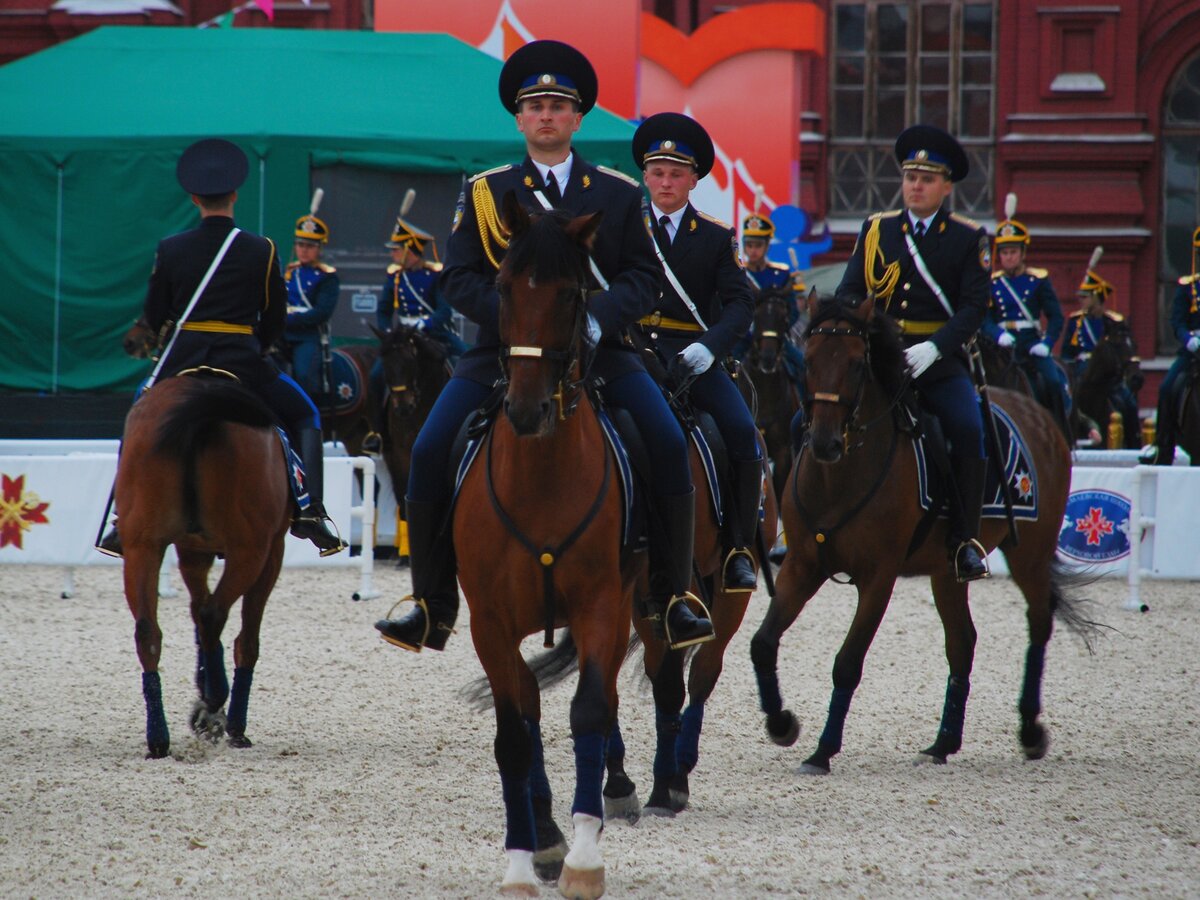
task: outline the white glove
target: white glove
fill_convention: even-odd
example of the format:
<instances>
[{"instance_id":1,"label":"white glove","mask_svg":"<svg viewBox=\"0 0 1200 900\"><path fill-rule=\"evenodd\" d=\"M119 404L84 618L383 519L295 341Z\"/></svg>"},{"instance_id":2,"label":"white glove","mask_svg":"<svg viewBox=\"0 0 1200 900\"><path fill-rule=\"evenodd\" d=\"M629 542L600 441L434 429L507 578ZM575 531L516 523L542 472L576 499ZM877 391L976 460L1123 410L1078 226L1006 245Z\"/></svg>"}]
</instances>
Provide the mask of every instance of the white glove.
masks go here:
<instances>
[{"instance_id":1,"label":"white glove","mask_svg":"<svg viewBox=\"0 0 1200 900\"><path fill-rule=\"evenodd\" d=\"M920 377L933 363L941 357L940 351L932 341L926 341L917 344L905 350L905 357L911 373L914 378Z\"/></svg>"},{"instance_id":2,"label":"white glove","mask_svg":"<svg viewBox=\"0 0 1200 900\"><path fill-rule=\"evenodd\" d=\"M1031 347L1029 351L1030 355L1041 358L1045 358L1049 356L1050 351L1048 346L1043 342L1038 342Z\"/></svg>"},{"instance_id":3,"label":"white glove","mask_svg":"<svg viewBox=\"0 0 1200 900\"><path fill-rule=\"evenodd\" d=\"M1192 336L1185 345L1188 352L1195 353L1200 350L1200 336Z\"/></svg>"},{"instance_id":4,"label":"white glove","mask_svg":"<svg viewBox=\"0 0 1200 900\"><path fill-rule=\"evenodd\" d=\"M697 342L689 345L677 355L679 365L693 375L700 375L707 371L715 360L714 354L702 343Z\"/></svg>"},{"instance_id":5,"label":"white glove","mask_svg":"<svg viewBox=\"0 0 1200 900\"><path fill-rule=\"evenodd\" d=\"M1016 341L1015 337L1009 332L1004 332L998 337L997 342L998 346L1008 349L1013 347L1015 345Z\"/></svg>"},{"instance_id":6,"label":"white glove","mask_svg":"<svg viewBox=\"0 0 1200 900\"><path fill-rule=\"evenodd\" d=\"M414 330L421 332L425 331L428 326L428 319L423 317L418 319L414 326Z\"/></svg>"},{"instance_id":7,"label":"white glove","mask_svg":"<svg viewBox=\"0 0 1200 900\"><path fill-rule=\"evenodd\" d=\"M587 333L588 339L593 346L597 346L601 340L602 334L601 326L595 316L589 313L587 317Z\"/></svg>"}]
</instances>

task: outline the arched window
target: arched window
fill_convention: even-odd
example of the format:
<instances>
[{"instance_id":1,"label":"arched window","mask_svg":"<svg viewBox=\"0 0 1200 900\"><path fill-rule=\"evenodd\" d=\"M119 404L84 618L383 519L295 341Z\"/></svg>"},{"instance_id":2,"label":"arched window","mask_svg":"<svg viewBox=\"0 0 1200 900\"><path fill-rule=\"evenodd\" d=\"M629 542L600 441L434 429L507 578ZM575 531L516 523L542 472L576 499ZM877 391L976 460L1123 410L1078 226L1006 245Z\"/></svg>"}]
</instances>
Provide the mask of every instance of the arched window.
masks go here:
<instances>
[{"instance_id":1,"label":"arched window","mask_svg":"<svg viewBox=\"0 0 1200 900\"><path fill-rule=\"evenodd\" d=\"M1200 52L1185 63L1170 84L1165 95L1162 122L1162 179L1163 193L1161 233L1163 237L1161 250L1158 331L1158 353L1165 355L1175 355L1179 343L1170 331L1168 317L1178 278L1192 272L1191 239L1194 229L1200 225Z\"/></svg>"},{"instance_id":2,"label":"arched window","mask_svg":"<svg viewBox=\"0 0 1200 900\"><path fill-rule=\"evenodd\" d=\"M895 139L906 125L922 122L942 127L960 139L970 159L970 175L955 187L951 205L961 212L985 218L993 217L995 25L995 3L958 0L842 1L832 3L829 138L830 212L836 216L861 216L900 205L900 174L892 156Z\"/></svg>"}]
</instances>

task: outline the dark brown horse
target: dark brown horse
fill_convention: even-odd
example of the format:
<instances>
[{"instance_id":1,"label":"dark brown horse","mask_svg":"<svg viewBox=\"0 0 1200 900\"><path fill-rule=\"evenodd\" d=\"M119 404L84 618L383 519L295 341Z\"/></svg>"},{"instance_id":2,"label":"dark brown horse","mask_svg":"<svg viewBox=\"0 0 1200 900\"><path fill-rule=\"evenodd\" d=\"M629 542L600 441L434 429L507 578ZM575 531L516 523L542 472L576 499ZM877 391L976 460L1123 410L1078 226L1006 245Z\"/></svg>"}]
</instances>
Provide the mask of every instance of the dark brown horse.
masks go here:
<instances>
[{"instance_id":1,"label":"dark brown horse","mask_svg":"<svg viewBox=\"0 0 1200 900\"><path fill-rule=\"evenodd\" d=\"M254 395L229 380L182 376L159 381L136 402L127 417L115 488L116 503L121 512L125 595L135 621L135 643L143 670L148 758L165 757L170 745L158 670L163 636L157 622L159 575L166 547L176 546L181 574L190 595L197 645L196 683L199 696L190 721L193 729L214 739L225 733L234 747L251 746L245 733L249 691L259 653L259 633L263 611L281 567L292 507L282 446L270 413ZM227 680L221 636L232 605L242 598L242 628L234 644L234 675L232 692ZM226 560L214 590L208 588L208 574L218 553Z\"/></svg>"},{"instance_id":2,"label":"dark brown horse","mask_svg":"<svg viewBox=\"0 0 1200 900\"><path fill-rule=\"evenodd\" d=\"M773 482L776 496L780 495L791 467L792 444L789 425L801 405L798 392L785 367L785 350L790 341L788 315L789 306L794 302L792 288L767 289L758 296L755 309L751 345L741 369L752 385L757 399L756 424L765 440L768 455L772 464Z\"/></svg>"},{"instance_id":3,"label":"dark brown horse","mask_svg":"<svg viewBox=\"0 0 1200 900\"><path fill-rule=\"evenodd\" d=\"M595 412L584 391L581 359L585 356L587 253L601 214L570 219L560 212L530 217L510 191L503 200L503 223L512 237L497 279L500 292L499 331L505 347L507 386L502 409L462 484L453 516L454 542L459 548L459 579L470 610L472 639L491 688L497 726L495 749L507 815L505 846L510 862L500 890L526 896L538 893L533 854L539 852L544 875L560 868L559 889L567 897L599 897L604 888L604 867L598 842L603 822L602 784L605 742L617 710L617 677L627 646L633 585L622 573L620 553L623 506L613 459ZM519 648L523 637L558 626L569 626L579 651L580 673L570 715L576 766L573 844L563 860L564 839L553 818L542 753L539 687Z\"/></svg>"},{"instance_id":4,"label":"dark brown horse","mask_svg":"<svg viewBox=\"0 0 1200 900\"><path fill-rule=\"evenodd\" d=\"M831 757L841 750L844 722L870 646L900 575L928 575L945 634L945 650L950 670L941 725L935 741L917 758L941 762L960 749L976 636L969 609L967 585L958 583L947 557L945 522L936 523L923 540L914 541L924 515L917 494L917 462L913 441L897 408L909 381L894 320L876 313L872 296L855 306L831 299L818 304L810 298L811 321L807 343L808 385L812 400L806 440L783 499L783 519L790 546L778 578L778 591L752 643L752 656L769 735L774 742L789 746L800 734L796 717L784 708L776 669L779 641L820 586L839 573L846 573L858 591L857 612L833 666L833 689L827 722L804 771L827 774ZM1030 639L1019 706L1021 746L1029 759L1046 753L1049 737L1039 720L1044 656L1054 616L1088 636L1089 630L1063 589L1065 574L1056 562L1056 549L1070 484L1071 451L1049 414L1028 396L992 389L993 402L1013 419L1030 448L1039 492L1037 518L1018 521L1019 544L1010 543L1005 520L985 519L979 536L987 550L1001 546L1014 581L1026 598Z\"/></svg>"},{"instance_id":5,"label":"dark brown horse","mask_svg":"<svg viewBox=\"0 0 1200 900\"><path fill-rule=\"evenodd\" d=\"M1056 385L1047 385L1028 357L1018 359L1011 348L1002 347L981 333L976 340L987 382L990 386L1012 391L1032 397L1044 406L1055 420L1069 442L1074 440L1073 426L1061 398L1061 393ZM1070 377L1060 361L1054 360L1054 365L1058 367L1069 385Z\"/></svg>"},{"instance_id":6,"label":"dark brown horse","mask_svg":"<svg viewBox=\"0 0 1200 900\"><path fill-rule=\"evenodd\" d=\"M1200 356L1191 353L1188 365L1181 377L1183 383L1180 387L1182 397L1177 407L1177 445L1187 452L1194 467L1200 465Z\"/></svg>"},{"instance_id":7,"label":"dark brown horse","mask_svg":"<svg viewBox=\"0 0 1200 900\"><path fill-rule=\"evenodd\" d=\"M1110 322L1103 337L1096 345L1080 376L1076 367L1068 366L1068 371L1076 376L1071 387L1074 398L1075 424L1074 432L1077 439L1094 439L1097 431L1104 441L1112 413L1118 413L1123 421L1125 449L1138 449L1141 445L1141 433L1140 422L1132 412L1126 414L1112 402L1113 393L1124 383L1135 398L1143 380L1132 334L1127 324Z\"/></svg>"}]
</instances>

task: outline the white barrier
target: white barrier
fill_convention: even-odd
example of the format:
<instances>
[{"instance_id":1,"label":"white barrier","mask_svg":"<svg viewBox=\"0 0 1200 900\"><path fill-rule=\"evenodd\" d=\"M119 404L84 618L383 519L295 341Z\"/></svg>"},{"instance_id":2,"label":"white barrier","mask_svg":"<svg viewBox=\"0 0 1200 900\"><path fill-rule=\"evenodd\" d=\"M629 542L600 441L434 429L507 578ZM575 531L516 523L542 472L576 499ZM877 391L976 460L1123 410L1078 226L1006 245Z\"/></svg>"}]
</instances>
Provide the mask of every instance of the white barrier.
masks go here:
<instances>
[{"instance_id":1,"label":"white barrier","mask_svg":"<svg viewBox=\"0 0 1200 900\"><path fill-rule=\"evenodd\" d=\"M0 564L58 565L67 567L64 596L73 591L73 566L116 565L119 561L95 551L94 546L116 471L117 441L22 441L0 440ZM361 472L363 484L374 485L375 463L370 458L329 455L324 461L325 508L342 536L367 549L357 557L345 552L322 559L313 545L288 535L285 548L284 566L360 567L360 583L353 599L368 599L379 595L372 588L375 530L374 490L360 491L354 473Z\"/></svg>"}]
</instances>

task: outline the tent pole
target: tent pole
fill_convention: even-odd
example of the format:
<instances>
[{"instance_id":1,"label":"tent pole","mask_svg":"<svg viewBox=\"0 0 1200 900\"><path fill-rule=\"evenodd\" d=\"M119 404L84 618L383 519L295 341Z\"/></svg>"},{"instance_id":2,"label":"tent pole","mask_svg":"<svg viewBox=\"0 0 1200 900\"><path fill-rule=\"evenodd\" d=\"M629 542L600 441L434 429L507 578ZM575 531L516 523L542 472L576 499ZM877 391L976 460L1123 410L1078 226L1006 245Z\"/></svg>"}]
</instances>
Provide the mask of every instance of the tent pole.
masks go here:
<instances>
[{"instance_id":1,"label":"tent pole","mask_svg":"<svg viewBox=\"0 0 1200 900\"><path fill-rule=\"evenodd\" d=\"M57 199L56 222L55 271L54 316L52 350L51 393L56 395L59 381L59 362L60 340L62 262L64 183L64 166L60 163L57 167Z\"/></svg>"},{"instance_id":2,"label":"tent pole","mask_svg":"<svg viewBox=\"0 0 1200 900\"><path fill-rule=\"evenodd\" d=\"M259 207L258 234L265 234L265 159L259 156L259 178L260 182L259 199Z\"/></svg>"}]
</instances>

